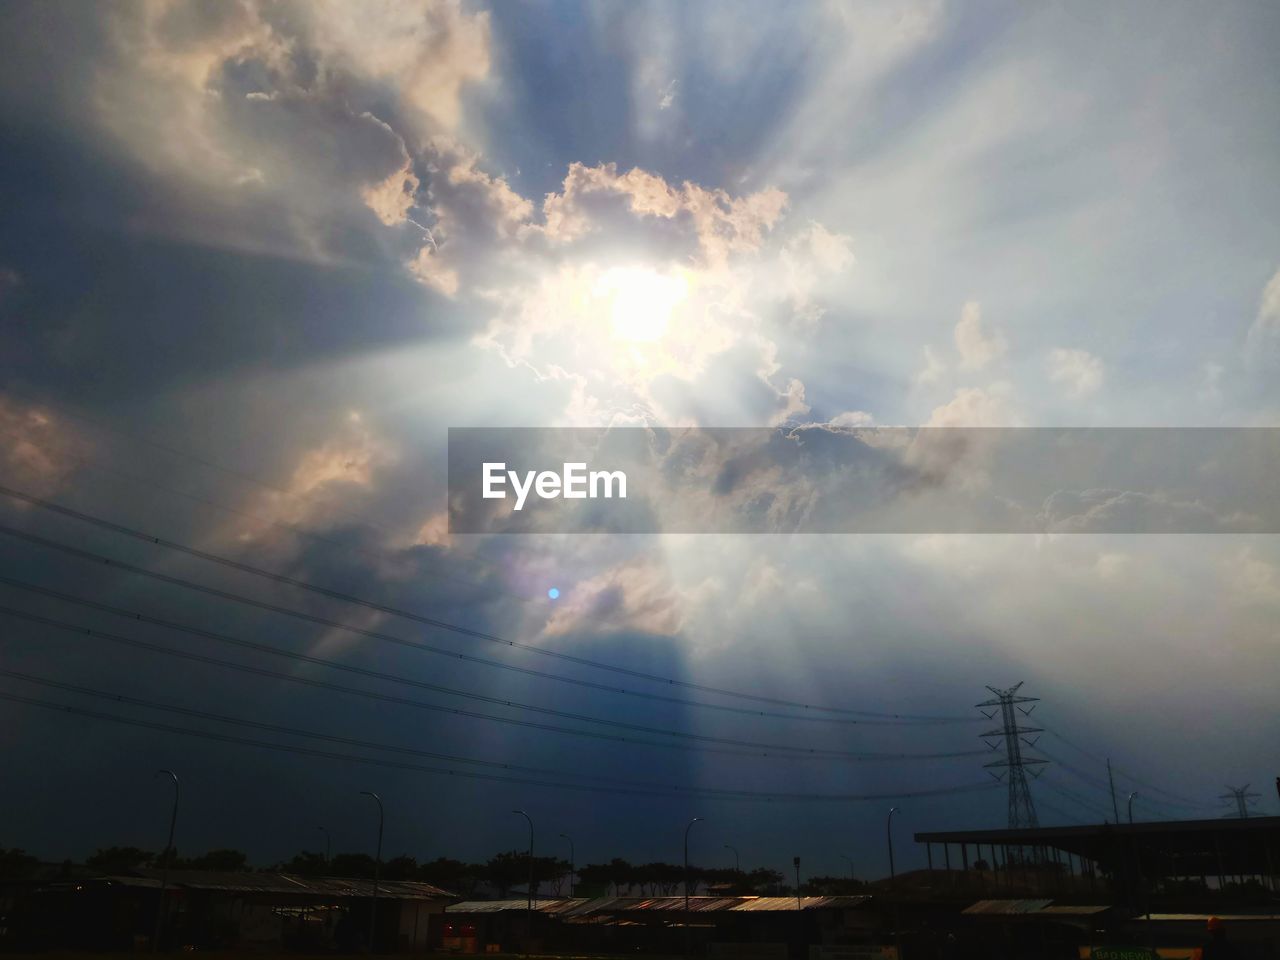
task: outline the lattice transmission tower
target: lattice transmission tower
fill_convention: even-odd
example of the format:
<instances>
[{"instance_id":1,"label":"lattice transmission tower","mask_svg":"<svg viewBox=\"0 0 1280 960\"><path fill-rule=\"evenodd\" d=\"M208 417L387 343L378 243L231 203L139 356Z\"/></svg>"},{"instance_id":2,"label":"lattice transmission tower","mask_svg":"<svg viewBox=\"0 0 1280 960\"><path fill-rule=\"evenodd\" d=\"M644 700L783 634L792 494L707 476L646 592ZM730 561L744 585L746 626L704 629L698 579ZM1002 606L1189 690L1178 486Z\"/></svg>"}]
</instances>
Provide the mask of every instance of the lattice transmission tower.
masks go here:
<instances>
[{"instance_id":1,"label":"lattice transmission tower","mask_svg":"<svg viewBox=\"0 0 1280 960\"><path fill-rule=\"evenodd\" d=\"M988 686L995 698L976 705L988 719L995 719L997 711L988 712L983 708L998 707L1003 727L979 735L992 750L999 750L999 744L991 742L990 738L1003 738L1006 758L986 764L986 768L1005 768L1000 773L990 770L997 780L1008 783L1008 825L1010 829L1033 828L1039 825L1027 778L1028 768L1033 776L1039 776L1038 766L1048 762L1044 759L1023 755L1023 746L1033 748L1038 739L1028 739L1028 735L1042 733L1042 728L1019 726L1018 715L1029 716L1039 698L1020 696L1016 693L1024 683L1020 682L1011 688L1003 690ZM1030 708L1023 707L1027 702L1032 704Z\"/></svg>"},{"instance_id":2,"label":"lattice transmission tower","mask_svg":"<svg viewBox=\"0 0 1280 960\"><path fill-rule=\"evenodd\" d=\"M1260 795L1250 791L1250 783L1240 787L1227 786L1228 793L1220 795L1219 799L1226 801L1233 801L1236 805L1236 813L1223 815L1229 817L1237 816L1241 819L1247 819L1249 815L1249 810Z\"/></svg>"}]
</instances>

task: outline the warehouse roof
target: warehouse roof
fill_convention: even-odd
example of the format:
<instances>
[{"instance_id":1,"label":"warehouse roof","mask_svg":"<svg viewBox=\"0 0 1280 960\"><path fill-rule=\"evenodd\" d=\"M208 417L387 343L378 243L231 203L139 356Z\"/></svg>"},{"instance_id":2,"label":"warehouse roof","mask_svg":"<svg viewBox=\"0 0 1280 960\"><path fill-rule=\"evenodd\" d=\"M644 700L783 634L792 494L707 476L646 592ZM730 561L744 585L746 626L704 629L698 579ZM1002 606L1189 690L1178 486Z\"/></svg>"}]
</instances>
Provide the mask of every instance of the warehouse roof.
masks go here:
<instances>
[{"instance_id":1,"label":"warehouse roof","mask_svg":"<svg viewBox=\"0 0 1280 960\"><path fill-rule=\"evenodd\" d=\"M800 898L799 905L796 897L737 896L733 897L695 896L688 899L689 912L793 912L797 910L854 908L870 899L864 896L810 896ZM687 904L683 896L671 897L645 898L620 897L614 898L565 898L538 900L534 908L541 913L575 916L604 913L657 912L665 911L684 912ZM450 913L481 914L528 910L526 897L500 900L471 900L450 905L445 910Z\"/></svg>"},{"instance_id":2,"label":"warehouse roof","mask_svg":"<svg viewBox=\"0 0 1280 960\"><path fill-rule=\"evenodd\" d=\"M168 886L177 889L269 894L295 894L315 897L344 898L372 898L374 881L368 879L304 877L280 873L231 872L192 870L170 870L167 879ZM379 898L402 900L430 900L453 899L454 895L430 884L414 881L380 880L376 886ZM135 887L158 888L163 874L160 869L140 868L128 874L114 875L97 878L98 882Z\"/></svg>"}]
</instances>

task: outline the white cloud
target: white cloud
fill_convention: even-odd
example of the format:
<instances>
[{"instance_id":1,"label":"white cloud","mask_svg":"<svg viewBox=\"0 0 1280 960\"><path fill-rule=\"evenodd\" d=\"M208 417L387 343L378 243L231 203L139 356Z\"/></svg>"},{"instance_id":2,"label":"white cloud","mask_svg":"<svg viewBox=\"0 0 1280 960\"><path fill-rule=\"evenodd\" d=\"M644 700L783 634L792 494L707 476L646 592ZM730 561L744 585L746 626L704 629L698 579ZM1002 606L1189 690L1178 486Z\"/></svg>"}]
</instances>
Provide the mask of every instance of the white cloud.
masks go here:
<instances>
[{"instance_id":1,"label":"white cloud","mask_svg":"<svg viewBox=\"0 0 1280 960\"><path fill-rule=\"evenodd\" d=\"M1071 396L1079 398L1095 393L1101 386L1104 380L1104 368L1101 360L1084 350L1072 348L1055 348L1050 352L1048 360L1048 373L1051 381L1063 385Z\"/></svg>"},{"instance_id":2,"label":"white cloud","mask_svg":"<svg viewBox=\"0 0 1280 960\"><path fill-rule=\"evenodd\" d=\"M933 410L925 426L934 427L970 427L1017 426L1017 419L1010 407L1013 389L1007 382L996 382L984 389L971 387L958 389L951 400Z\"/></svg>"},{"instance_id":3,"label":"white cloud","mask_svg":"<svg viewBox=\"0 0 1280 960\"><path fill-rule=\"evenodd\" d=\"M971 300L963 305L961 316L954 329L954 339L956 348L960 358L960 366L964 369L981 369L989 363L1002 357L1007 351L1007 342L998 331L986 330L982 320L980 303Z\"/></svg>"},{"instance_id":4,"label":"white cloud","mask_svg":"<svg viewBox=\"0 0 1280 960\"><path fill-rule=\"evenodd\" d=\"M1269 338L1274 338L1280 334L1280 268L1267 283L1261 296L1256 316L1251 326L1248 337L1251 344L1257 344Z\"/></svg>"},{"instance_id":5,"label":"white cloud","mask_svg":"<svg viewBox=\"0 0 1280 960\"><path fill-rule=\"evenodd\" d=\"M939 381L945 373L947 369L946 365L941 361L932 347L926 345L923 349L925 365L913 378L917 385L925 386L933 384Z\"/></svg>"}]
</instances>

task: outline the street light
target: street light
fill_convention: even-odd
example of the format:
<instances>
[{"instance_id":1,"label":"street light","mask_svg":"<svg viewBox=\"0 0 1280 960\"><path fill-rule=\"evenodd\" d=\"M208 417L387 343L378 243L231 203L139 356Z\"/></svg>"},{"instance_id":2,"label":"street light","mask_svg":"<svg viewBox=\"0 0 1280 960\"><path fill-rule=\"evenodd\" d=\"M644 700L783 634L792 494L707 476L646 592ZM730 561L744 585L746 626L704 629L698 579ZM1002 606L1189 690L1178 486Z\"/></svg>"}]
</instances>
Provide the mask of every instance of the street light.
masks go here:
<instances>
[{"instance_id":1,"label":"street light","mask_svg":"<svg viewBox=\"0 0 1280 960\"><path fill-rule=\"evenodd\" d=\"M894 859L892 835L891 828L893 815L898 812L898 808L895 807L890 809L887 820L886 830L891 878L891 886L896 885L896 876L894 864Z\"/></svg>"},{"instance_id":2,"label":"street light","mask_svg":"<svg viewBox=\"0 0 1280 960\"><path fill-rule=\"evenodd\" d=\"M162 926L164 914L164 903L167 884L168 867L173 847L180 792L180 787L177 775L169 770L158 770L154 777L165 775L171 778L174 786L174 795L167 841L163 854L161 885L159 891L156 917L151 947L153 952L157 951L162 931Z\"/></svg>"},{"instance_id":3,"label":"street light","mask_svg":"<svg viewBox=\"0 0 1280 960\"><path fill-rule=\"evenodd\" d=\"M741 873L739 852L737 848L725 843L724 848L733 851L735 858L735 872L739 874Z\"/></svg>"},{"instance_id":4,"label":"street light","mask_svg":"<svg viewBox=\"0 0 1280 960\"><path fill-rule=\"evenodd\" d=\"M851 880L855 880L854 871L854 863L852 858L847 855L840 855L842 859L848 862L849 866L849 875Z\"/></svg>"},{"instance_id":5,"label":"street light","mask_svg":"<svg viewBox=\"0 0 1280 960\"><path fill-rule=\"evenodd\" d=\"M530 946L529 942L532 938L533 932L533 927L534 867L533 855L534 851L534 826L531 818L524 810L513 810L512 813L523 816L528 821L529 829L528 867L527 932L525 947L525 953L528 957Z\"/></svg>"},{"instance_id":6,"label":"street light","mask_svg":"<svg viewBox=\"0 0 1280 960\"><path fill-rule=\"evenodd\" d=\"M317 829L324 834L325 840L325 858L324 862L327 870L331 857L331 837L329 832L325 826L318 826Z\"/></svg>"},{"instance_id":7,"label":"street light","mask_svg":"<svg viewBox=\"0 0 1280 960\"><path fill-rule=\"evenodd\" d=\"M689 833L692 827L696 822L700 822L703 818L695 817L688 822L684 835L684 872L685 914L685 955L688 956L690 952L690 909L689 898L690 893L688 851L688 843Z\"/></svg>"},{"instance_id":8,"label":"street light","mask_svg":"<svg viewBox=\"0 0 1280 960\"><path fill-rule=\"evenodd\" d=\"M1136 791L1130 793L1128 796L1128 818L1129 824L1133 824L1133 799L1139 795Z\"/></svg>"},{"instance_id":9,"label":"street light","mask_svg":"<svg viewBox=\"0 0 1280 960\"><path fill-rule=\"evenodd\" d=\"M370 791L361 791L361 795L365 795L374 799L378 806L379 818L378 836L375 861L369 940L369 948L371 953L375 951L376 943L376 932L378 892L380 873L380 864L384 825L384 810L382 801L378 794Z\"/></svg>"},{"instance_id":10,"label":"street light","mask_svg":"<svg viewBox=\"0 0 1280 960\"><path fill-rule=\"evenodd\" d=\"M570 895L572 899L575 895L575 880L574 876L576 867L576 862L573 839L566 834L561 833L559 837L567 840L570 847L570 867L571 865L570 878L571 888Z\"/></svg>"}]
</instances>

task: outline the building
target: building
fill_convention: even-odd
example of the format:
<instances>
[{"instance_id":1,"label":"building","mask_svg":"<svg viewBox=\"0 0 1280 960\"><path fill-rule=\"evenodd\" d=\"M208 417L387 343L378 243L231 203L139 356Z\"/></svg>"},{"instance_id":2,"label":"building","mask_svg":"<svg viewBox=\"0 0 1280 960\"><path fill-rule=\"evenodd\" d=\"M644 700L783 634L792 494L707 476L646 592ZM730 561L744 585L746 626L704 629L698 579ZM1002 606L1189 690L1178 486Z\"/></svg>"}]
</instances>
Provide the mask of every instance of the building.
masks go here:
<instances>
[{"instance_id":1,"label":"building","mask_svg":"<svg viewBox=\"0 0 1280 960\"><path fill-rule=\"evenodd\" d=\"M165 947L313 950L358 949L369 944L371 925L376 922L378 952L423 952L428 945L429 917L441 912L454 895L426 883L403 881L379 881L376 888L372 880L304 877L277 873L228 873L209 871L171 870L164 882L164 918L160 944ZM158 870L140 869L126 873L40 884L15 901L7 938L15 947L61 947L87 949L131 949L149 945L156 928L157 907L161 902L162 873Z\"/></svg>"}]
</instances>

